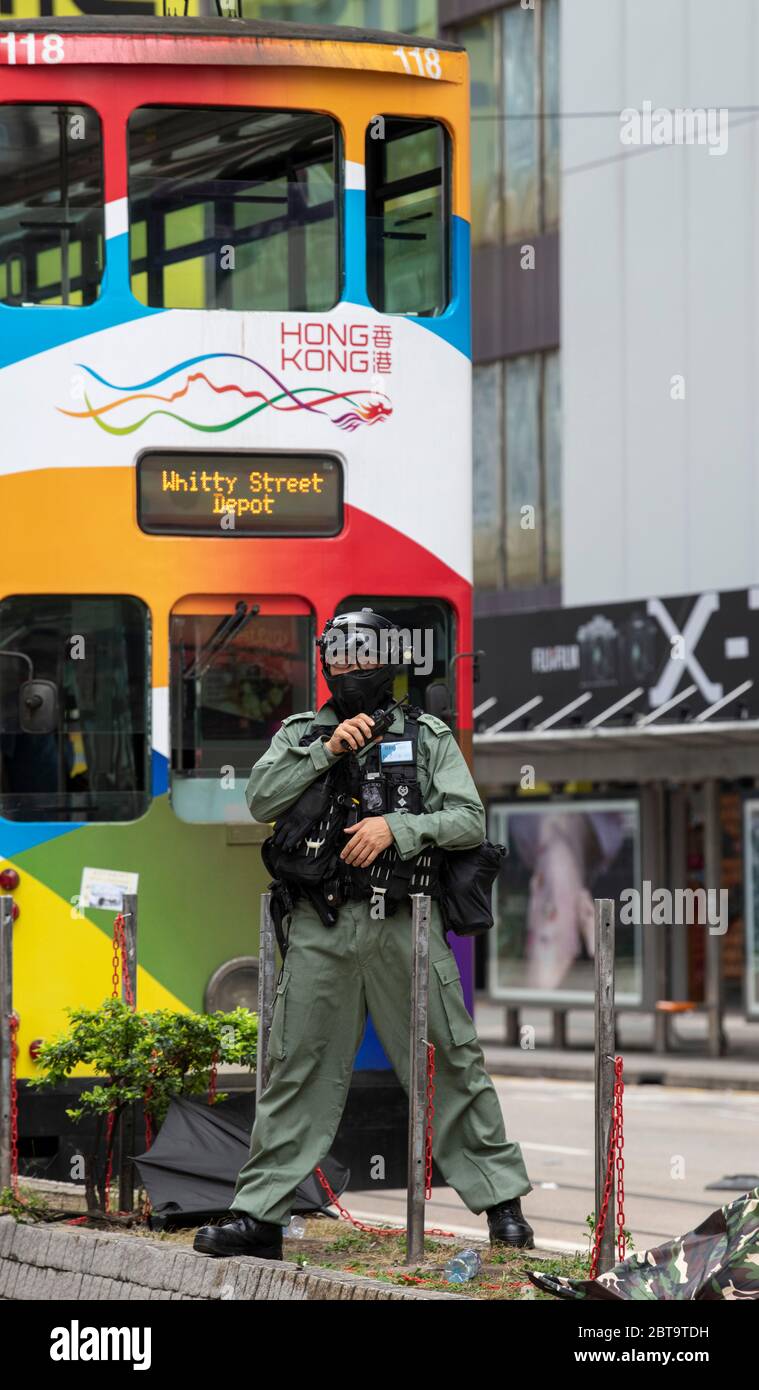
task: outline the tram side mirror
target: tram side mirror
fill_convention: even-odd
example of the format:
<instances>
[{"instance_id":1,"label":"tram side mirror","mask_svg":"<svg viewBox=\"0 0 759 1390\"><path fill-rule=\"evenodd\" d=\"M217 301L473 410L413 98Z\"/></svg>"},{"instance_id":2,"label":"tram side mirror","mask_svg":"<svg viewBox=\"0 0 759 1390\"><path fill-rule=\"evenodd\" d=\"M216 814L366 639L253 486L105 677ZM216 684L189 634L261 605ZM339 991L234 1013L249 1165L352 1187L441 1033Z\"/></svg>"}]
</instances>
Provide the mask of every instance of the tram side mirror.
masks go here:
<instances>
[{"instance_id":1,"label":"tram side mirror","mask_svg":"<svg viewBox=\"0 0 759 1390\"><path fill-rule=\"evenodd\" d=\"M57 730L59 719L58 689L55 683L44 679L33 679L25 681L21 686L19 693L19 725L22 732L40 734L51 734Z\"/></svg>"},{"instance_id":2,"label":"tram side mirror","mask_svg":"<svg viewBox=\"0 0 759 1390\"><path fill-rule=\"evenodd\" d=\"M449 686L444 682L434 682L427 686L424 695L426 712L451 725L454 719L454 712L452 708Z\"/></svg>"}]
</instances>

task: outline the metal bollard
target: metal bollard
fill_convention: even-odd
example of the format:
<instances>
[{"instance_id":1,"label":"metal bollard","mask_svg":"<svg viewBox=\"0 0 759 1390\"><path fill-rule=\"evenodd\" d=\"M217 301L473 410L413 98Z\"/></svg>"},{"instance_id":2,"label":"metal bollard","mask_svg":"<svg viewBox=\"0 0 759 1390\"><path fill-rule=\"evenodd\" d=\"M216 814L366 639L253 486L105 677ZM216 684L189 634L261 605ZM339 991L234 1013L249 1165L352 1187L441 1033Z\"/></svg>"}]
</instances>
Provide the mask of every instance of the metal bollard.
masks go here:
<instances>
[{"instance_id":1,"label":"metal bollard","mask_svg":"<svg viewBox=\"0 0 759 1390\"><path fill-rule=\"evenodd\" d=\"M135 1187L135 1171L132 1158L135 1148L136 1124L136 1104L128 1104L121 1115L119 1139L119 1206L121 1211L132 1211L134 1207ZM130 986L134 1009L137 1010L137 939L138 905L137 895L124 894L122 901L122 915L124 919L124 939L125 947L122 958L121 985L122 1001L127 1002Z\"/></svg>"},{"instance_id":2,"label":"metal bollard","mask_svg":"<svg viewBox=\"0 0 759 1390\"><path fill-rule=\"evenodd\" d=\"M615 912L613 899L595 899L594 904L595 951L595 1215L598 1223L602 1208L610 1140L615 1073L614 1065L615 1035ZM614 1182L612 1182L605 1227L600 1246L597 1273L604 1273L613 1267L615 1260L615 1240L616 1234Z\"/></svg>"},{"instance_id":3,"label":"metal bollard","mask_svg":"<svg viewBox=\"0 0 759 1390\"><path fill-rule=\"evenodd\" d=\"M13 899L10 895L0 895L0 1190L11 1186L11 1040L10 1023L13 1010L13 919L12 915Z\"/></svg>"},{"instance_id":4,"label":"metal bollard","mask_svg":"<svg viewBox=\"0 0 759 1390\"><path fill-rule=\"evenodd\" d=\"M258 1102L269 1081L269 1064L268 1053L275 991L276 937L270 911L271 893L261 894L258 993L258 1024L256 1078L256 1102Z\"/></svg>"},{"instance_id":5,"label":"metal bollard","mask_svg":"<svg viewBox=\"0 0 759 1390\"><path fill-rule=\"evenodd\" d=\"M431 898L424 894L412 894L412 956L408 1149L406 1265L418 1264L423 1258L425 1211L425 1126L426 1104L429 977L429 942Z\"/></svg>"},{"instance_id":6,"label":"metal bollard","mask_svg":"<svg viewBox=\"0 0 759 1390\"><path fill-rule=\"evenodd\" d=\"M122 901L122 914L124 921L125 959L122 964L122 999L126 1002L128 994L127 981L131 986L131 993L136 1010L137 1004L137 946L138 900L137 895L124 894Z\"/></svg>"}]
</instances>

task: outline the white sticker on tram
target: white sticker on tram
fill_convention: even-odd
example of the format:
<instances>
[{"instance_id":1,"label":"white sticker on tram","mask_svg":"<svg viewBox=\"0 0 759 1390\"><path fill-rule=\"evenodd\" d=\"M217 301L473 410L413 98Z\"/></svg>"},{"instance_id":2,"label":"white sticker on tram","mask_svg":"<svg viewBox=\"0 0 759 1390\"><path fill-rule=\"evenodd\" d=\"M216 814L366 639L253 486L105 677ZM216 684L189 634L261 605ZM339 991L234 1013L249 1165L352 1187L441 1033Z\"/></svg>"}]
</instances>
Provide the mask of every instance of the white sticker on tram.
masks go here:
<instances>
[{"instance_id":1,"label":"white sticker on tram","mask_svg":"<svg viewBox=\"0 0 759 1390\"><path fill-rule=\"evenodd\" d=\"M127 233L128 228L128 199L124 197L105 204L105 234L108 239Z\"/></svg>"},{"instance_id":2,"label":"white sticker on tram","mask_svg":"<svg viewBox=\"0 0 759 1390\"><path fill-rule=\"evenodd\" d=\"M361 191L365 190L366 183L365 170L365 165L354 161L350 161L346 160L344 166L344 183L346 190L356 190Z\"/></svg>"},{"instance_id":3,"label":"white sticker on tram","mask_svg":"<svg viewBox=\"0 0 759 1390\"><path fill-rule=\"evenodd\" d=\"M169 752L169 710L168 687L154 687L152 694L152 745L155 750L168 758Z\"/></svg>"}]
</instances>

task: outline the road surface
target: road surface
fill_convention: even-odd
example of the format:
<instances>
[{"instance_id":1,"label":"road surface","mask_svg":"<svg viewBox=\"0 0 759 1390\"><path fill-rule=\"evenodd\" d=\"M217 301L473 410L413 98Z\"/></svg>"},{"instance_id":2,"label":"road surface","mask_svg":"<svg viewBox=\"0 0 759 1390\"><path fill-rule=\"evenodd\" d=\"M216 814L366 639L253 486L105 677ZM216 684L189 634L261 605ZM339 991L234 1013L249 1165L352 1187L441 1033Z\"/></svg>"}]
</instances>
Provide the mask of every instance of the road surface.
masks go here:
<instances>
[{"instance_id":1,"label":"road surface","mask_svg":"<svg viewBox=\"0 0 759 1390\"><path fill-rule=\"evenodd\" d=\"M707 1185L731 1174L755 1175L759 1186L759 1092L682 1089L638 1084L624 1089L625 1226L631 1231L636 1249L645 1249L696 1227L712 1209L727 1204L744 1189L706 1191ZM523 1211L535 1231L537 1245L562 1250L587 1249L585 1218L594 1207L593 1143L593 1086L585 1082L497 1076L493 1078L504 1113L507 1136L520 1141L533 1189L522 1201ZM451 1188L435 1188L427 1209L426 1226L441 1226L458 1234L487 1236L486 1217L473 1215ZM405 1191L378 1190L347 1193L344 1205L358 1218L405 1221L406 1200Z\"/></svg>"}]
</instances>

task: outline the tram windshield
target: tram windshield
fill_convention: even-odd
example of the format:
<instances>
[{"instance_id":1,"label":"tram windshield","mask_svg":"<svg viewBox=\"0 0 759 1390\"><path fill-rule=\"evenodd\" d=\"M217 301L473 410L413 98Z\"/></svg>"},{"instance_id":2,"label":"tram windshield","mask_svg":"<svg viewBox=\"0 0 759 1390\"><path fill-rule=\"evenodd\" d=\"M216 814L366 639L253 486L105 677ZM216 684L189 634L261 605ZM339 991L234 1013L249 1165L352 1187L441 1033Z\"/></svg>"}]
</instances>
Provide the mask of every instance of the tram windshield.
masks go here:
<instances>
[{"instance_id":1,"label":"tram windshield","mask_svg":"<svg viewBox=\"0 0 759 1390\"><path fill-rule=\"evenodd\" d=\"M196 597L180 601L170 619L171 703L171 801L179 819L197 822L251 821L243 793L252 765L263 754L284 718L310 707L313 657L313 622L308 606L297 600Z\"/></svg>"}]
</instances>

